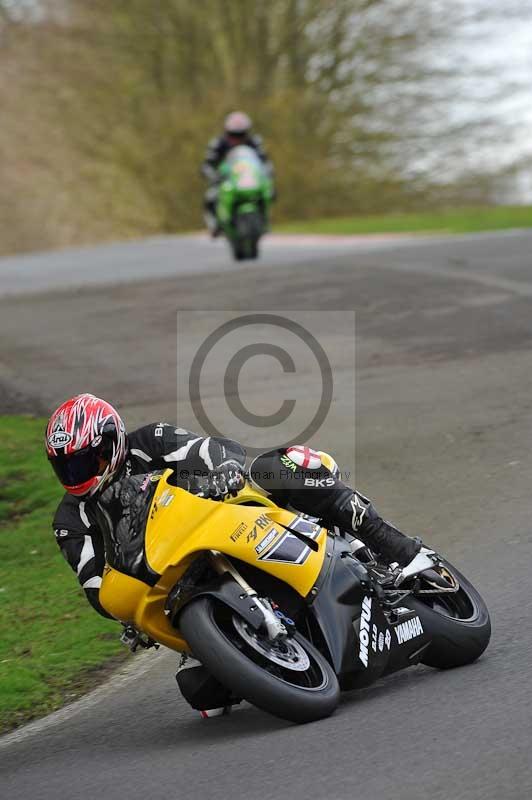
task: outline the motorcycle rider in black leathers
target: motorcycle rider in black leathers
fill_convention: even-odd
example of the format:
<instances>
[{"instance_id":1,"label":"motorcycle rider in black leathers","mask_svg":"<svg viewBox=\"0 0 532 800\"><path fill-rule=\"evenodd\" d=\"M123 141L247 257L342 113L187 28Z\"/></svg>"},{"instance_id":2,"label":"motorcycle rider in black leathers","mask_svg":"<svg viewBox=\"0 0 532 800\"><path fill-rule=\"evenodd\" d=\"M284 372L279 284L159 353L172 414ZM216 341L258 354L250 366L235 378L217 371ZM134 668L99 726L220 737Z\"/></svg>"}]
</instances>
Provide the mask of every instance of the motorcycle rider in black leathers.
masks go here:
<instances>
[{"instance_id":1,"label":"motorcycle rider in black leathers","mask_svg":"<svg viewBox=\"0 0 532 800\"><path fill-rule=\"evenodd\" d=\"M252 122L248 115L243 112L237 111L229 114L226 118L224 124L224 133L220 136L214 138L209 142L201 170L209 185L204 197L204 216L206 224L212 236L216 237L220 232L216 211L220 178L219 167L226 157L228 152L234 147L241 145L245 145L254 149L263 163L269 176L273 179L274 171L273 166L264 148L262 138L258 135L251 132Z\"/></svg>"},{"instance_id":2,"label":"motorcycle rider in black leathers","mask_svg":"<svg viewBox=\"0 0 532 800\"><path fill-rule=\"evenodd\" d=\"M100 604L98 597L105 563L104 540L98 521L98 499L107 487L136 475L172 468L176 485L221 502L229 495L237 493L248 477L257 489L272 498L277 504L320 518L325 524L354 535L380 554L389 563L396 562L402 566L410 562L420 549L420 541L406 536L380 517L369 500L339 480L337 466L331 457L304 447L283 448L267 452L255 458L246 474L244 447L233 441L212 437L204 437L167 423L158 422L147 425L127 434L121 418L110 403L85 393L66 401L51 415L46 432L46 447L49 460L67 492L60 503L53 520L54 535L65 558L75 572L89 602L102 615L109 616ZM202 711L226 705L230 700L225 691L200 664L177 674L178 682L183 693L193 707Z\"/></svg>"}]
</instances>

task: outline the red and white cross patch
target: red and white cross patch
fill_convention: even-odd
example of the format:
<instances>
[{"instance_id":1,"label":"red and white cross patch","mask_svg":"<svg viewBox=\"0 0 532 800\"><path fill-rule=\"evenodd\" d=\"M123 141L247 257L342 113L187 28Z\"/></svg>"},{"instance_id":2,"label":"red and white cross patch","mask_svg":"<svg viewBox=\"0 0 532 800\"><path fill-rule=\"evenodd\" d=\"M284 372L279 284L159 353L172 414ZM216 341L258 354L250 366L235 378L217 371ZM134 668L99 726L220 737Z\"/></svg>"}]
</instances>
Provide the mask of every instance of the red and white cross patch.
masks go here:
<instances>
[{"instance_id":1,"label":"red and white cross patch","mask_svg":"<svg viewBox=\"0 0 532 800\"><path fill-rule=\"evenodd\" d=\"M296 464L301 467L311 469L318 469L322 464L321 457L319 453L307 447L299 446L295 446L287 448L287 456Z\"/></svg>"}]
</instances>

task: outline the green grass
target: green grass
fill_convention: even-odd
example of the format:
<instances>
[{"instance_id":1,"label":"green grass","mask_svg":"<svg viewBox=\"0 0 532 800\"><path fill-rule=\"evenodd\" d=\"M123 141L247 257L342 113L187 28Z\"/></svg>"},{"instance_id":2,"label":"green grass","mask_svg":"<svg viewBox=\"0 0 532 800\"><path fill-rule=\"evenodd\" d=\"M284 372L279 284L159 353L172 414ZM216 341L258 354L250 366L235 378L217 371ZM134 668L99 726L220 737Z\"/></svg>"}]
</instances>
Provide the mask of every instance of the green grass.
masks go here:
<instances>
[{"instance_id":1,"label":"green grass","mask_svg":"<svg viewBox=\"0 0 532 800\"><path fill-rule=\"evenodd\" d=\"M416 213L404 213L325 219L310 221L285 223L276 227L278 232L346 235L388 233L444 233L455 234L482 231L532 227L532 206L500 206L496 207L471 207Z\"/></svg>"},{"instance_id":2,"label":"green grass","mask_svg":"<svg viewBox=\"0 0 532 800\"><path fill-rule=\"evenodd\" d=\"M24 721L41 715L71 700L96 682L102 674L101 667L125 657L127 651L118 641L119 628L117 624L100 617L88 604L73 572L63 558L56 543L51 526L52 517L62 491L45 458L43 447L44 420L27 417L0 416L0 731L8 729Z\"/></svg>"}]
</instances>

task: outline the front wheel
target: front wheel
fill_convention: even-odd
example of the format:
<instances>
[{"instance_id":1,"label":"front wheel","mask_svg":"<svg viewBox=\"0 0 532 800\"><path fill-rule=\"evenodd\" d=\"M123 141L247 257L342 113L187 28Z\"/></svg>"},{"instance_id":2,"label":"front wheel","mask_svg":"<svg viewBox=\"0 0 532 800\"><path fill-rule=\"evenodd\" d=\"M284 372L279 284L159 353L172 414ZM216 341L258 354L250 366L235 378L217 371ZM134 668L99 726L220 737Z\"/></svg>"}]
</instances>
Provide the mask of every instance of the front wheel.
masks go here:
<instances>
[{"instance_id":1,"label":"front wheel","mask_svg":"<svg viewBox=\"0 0 532 800\"><path fill-rule=\"evenodd\" d=\"M232 241L233 254L236 260L241 260L256 259L259 254L259 241L264 229L264 223L262 215L257 211L252 212L240 213L236 215L234 237Z\"/></svg>"},{"instance_id":2,"label":"front wheel","mask_svg":"<svg viewBox=\"0 0 532 800\"><path fill-rule=\"evenodd\" d=\"M422 658L422 663L435 668L446 669L466 665L476 660L484 652L490 640L491 632L491 622L486 604L474 586L450 563L442 560L442 566L451 579L458 583L458 591L454 592L418 595L410 605L416 609L422 621L424 629L432 635L432 642Z\"/></svg>"},{"instance_id":3,"label":"front wheel","mask_svg":"<svg viewBox=\"0 0 532 800\"><path fill-rule=\"evenodd\" d=\"M335 674L325 657L298 633L272 643L262 632L255 631L248 623L230 609L208 597L200 597L184 608L179 619L179 627L194 654L217 679L237 696L242 697L258 707L281 718L298 723L310 722L330 715L339 703L339 685Z\"/></svg>"},{"instance_id":4,"label":"front wheel","mask_svg":"<svg viewBox=\"0 0 532 800\"><path fill-rule=\"evenodd\" d=\"M257 259L259 253L259 248L258 239L249 237L245 238L237 238L233 240L231 244L234 257L236 261Z\"/></svg>"}]
</instances>

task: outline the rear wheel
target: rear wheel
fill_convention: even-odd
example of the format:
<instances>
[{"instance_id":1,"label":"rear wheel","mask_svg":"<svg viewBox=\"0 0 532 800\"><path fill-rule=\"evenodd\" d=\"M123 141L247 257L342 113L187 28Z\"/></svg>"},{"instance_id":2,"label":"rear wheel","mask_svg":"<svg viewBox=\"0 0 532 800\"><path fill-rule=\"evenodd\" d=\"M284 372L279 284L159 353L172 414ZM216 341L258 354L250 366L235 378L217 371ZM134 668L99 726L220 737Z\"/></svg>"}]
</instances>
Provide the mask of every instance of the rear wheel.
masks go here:
<instances>
[{"instance_id":1,"label":"rear wheel","mask_svg":"<svg viewBox=\"0 0 532 800\"><path fill-rule=\"evenodd\" d=\"M272 643L262 632L256 631L244 620L230 609L208 597L201 597L184 608L179 619L179 628L195 655L220 682L238 696L274 715L298 723L310 722L330 715L339 703L339 685L335 674L325 657L298 633Z\"/></svg>"},{"instance_id":2,"label":"rear wheel","mask_svg":"<svg viewBox=\"0 0 532 800\"><path fill-rule=\"evenodd\" d=\"M484 652L490 640L491 628L489 613L484 600L470 582L448 562L442 561L443 568L459 585L458 591L454 592L417 595L409 605L415 607L422 621L424 629L431 634L433 641L422 657L422 663L436 668L447 669L468 664L476 660Z\"/></svg>"}]
</instances>

